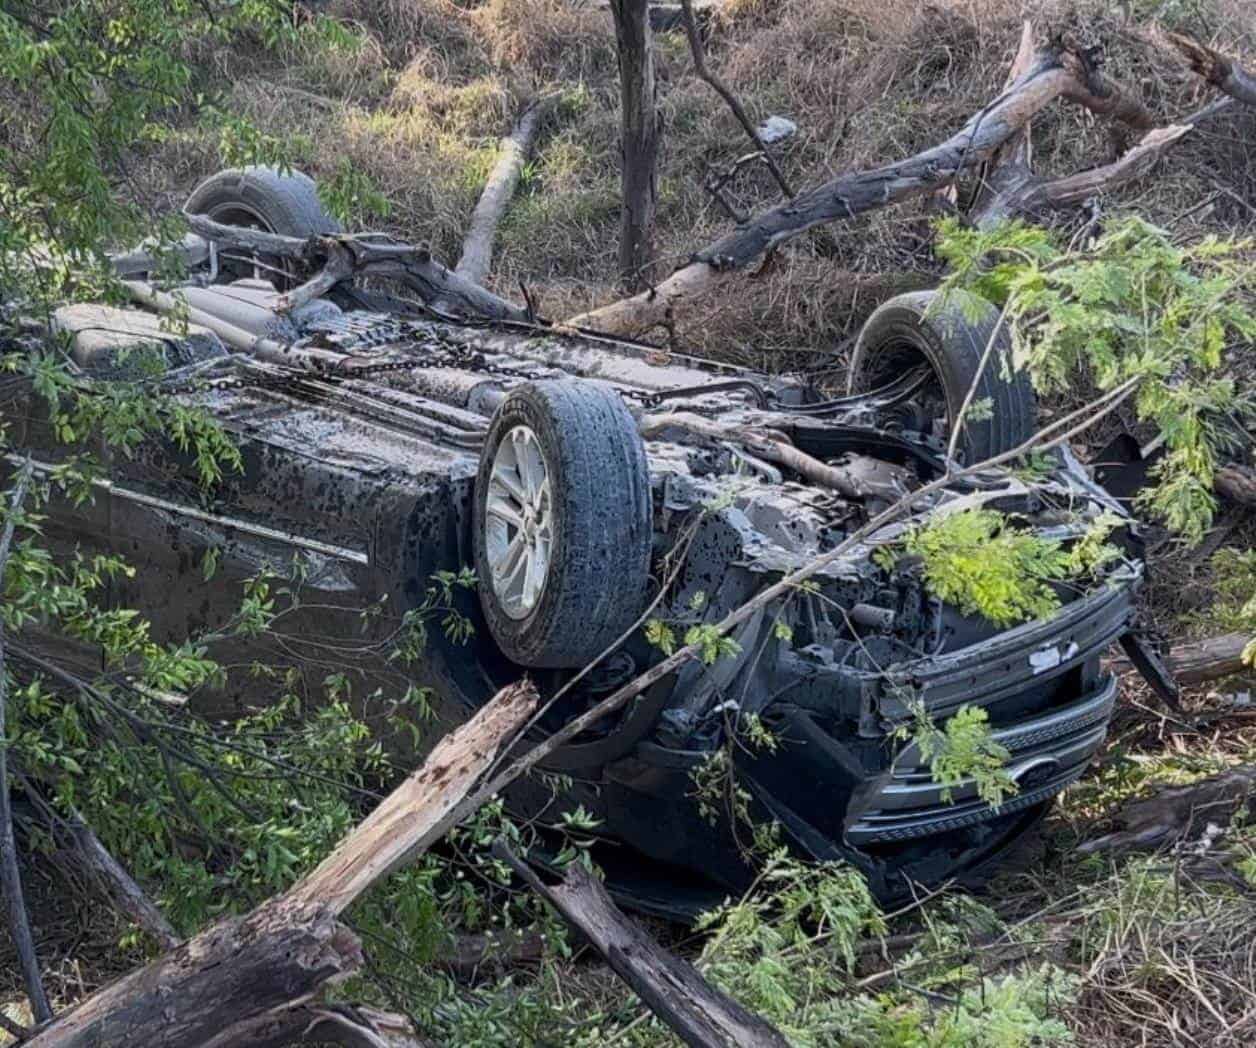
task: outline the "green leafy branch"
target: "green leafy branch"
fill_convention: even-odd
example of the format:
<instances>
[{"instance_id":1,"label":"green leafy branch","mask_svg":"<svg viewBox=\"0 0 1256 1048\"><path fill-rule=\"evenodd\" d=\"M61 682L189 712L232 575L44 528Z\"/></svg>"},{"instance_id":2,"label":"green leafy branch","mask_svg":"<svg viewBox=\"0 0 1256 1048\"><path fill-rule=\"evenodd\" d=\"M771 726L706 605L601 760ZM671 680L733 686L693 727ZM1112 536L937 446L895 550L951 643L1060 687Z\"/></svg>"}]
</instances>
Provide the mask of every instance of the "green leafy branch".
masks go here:
<instances>
[{"instance_id":1,"label":"green leafy branch","mask_svg":"<svg viewBox=\"0 0 1256 1048\"><path fill-rule=\"evenodd\" d=\"M1012 335L1014 366L1027 367L1039 391L1065 391L1082 375L1106 392L1137 379L1136 415L1163 435L1167 452L1155 470L1155 484L1142 495L1143 503L1186 539L1197 542L1210 527L1216 505L1212 481L1220 456L1237 437L1230 419L1252 416L1253 406L1225 370L1226 350L1256 341L1256 317L1250 309L1248 293L1256 278L1251 241L1208 237L1186 246L1140 218L1117 220L1086 251L1070 251L1045 230L1013 222L990 230L968 229L952 218L940 222L938 252L952 268L942 290L965 289L1002 306Z\"/></svg>"}]
</instances>

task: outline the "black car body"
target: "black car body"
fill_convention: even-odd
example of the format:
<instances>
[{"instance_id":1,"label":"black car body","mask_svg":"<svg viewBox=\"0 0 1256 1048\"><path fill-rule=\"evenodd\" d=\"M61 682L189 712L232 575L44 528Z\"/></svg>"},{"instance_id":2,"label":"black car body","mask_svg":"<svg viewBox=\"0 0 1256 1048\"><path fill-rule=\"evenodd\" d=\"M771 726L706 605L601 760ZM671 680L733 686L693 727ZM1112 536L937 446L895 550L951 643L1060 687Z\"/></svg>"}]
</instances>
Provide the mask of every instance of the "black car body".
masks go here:
<instances>
[{"instance_id":1,"label":"black car body","mask_svg":"<svg viewBox=\"0 0 1256 1048\"><path fill-rule=\"evenodd\" d=\"M157 639L175 640L219 628L236 613L244 582L267 566L285 573L299 560L301 604L258 638L231 637L212 651L230 670L228 687L192 698L208 716L227 716L274 699L273 681L248 672L254 660L292 669L316 696L328 673L345 674L357 708L385 732L381 709L412 684L431 690L439 724L424 727L425 746L526 671L551 695L575 675L576 665L521 665L507 657L475 591L455 590L459 612L477 625L469 640L430 628L423 658L406 665L391 657L407 611L425 605L434 575L475 565L476 489L493 420L522 386L593 383L611 391L648 438L649 577L602 579L629 606L615 621L637 623L620 645L545 715L535 734L554 728L663 657L639 626L649 598L665 590L648 617L686 627L712 622L845 538L876 511L945 470L944 446L915 416L910 374L871 394L828 399L807 385L589 335L425 319L413 305L342 287L275 330L274 289L250 280L187 291L197 307L295 347L291 367L182 337L157 337L171 366L154 384L179 402L203 408L238 441L244 468L207 491L188 455L169 441L147 440L131 458L97 447L106 468L89 503L54 505L45 532L58 549L121 553L139 570L114 582L108 599L151 616ZM543 822L580 803L598 820L613 883L640 907L676 913L707 892L737 891L751 875L743 828L731 812L701 815L694 775L746 714L756 714L778 739L775 748L732 744L734 773L755 817L778 822L785 840L801 854L856 863L884 899L953 876L977 877L1084 769L1103 741L1115 699L1115 679L1100 666L1105 649L1129 631L1142 567L1131 553L1084 589L1061 589L1062 607L1049 618L1003 630L935 599L914 566L882 567L872 551L958 499L997 508L1044 534L1072 541L1102 512L1124 513L1064 448L1032 479L994 470L944 488L816 574L812 586L734 630L738 653L708 664L696 659L552 757L545 774L518 781L507 795L512 812ZM985 708L1019 791L993 808L968 781L944 790L914 744L895 736L918 702L939 722L967 703ZM847 478L845 492L810 482L736 444L648 419L665 415L778 434ZM37 394L20 379L5 386L4 414L16 453L48 469L65 456ZM116 353L81 348L72 353L85 382L118 380ZM297 364L305 350L352 362L353 369L312 370ZM57 656L94 668L95 652L67 650L59 638ZM216 574L205 580L206 553L216 559ZM63 324L74 338L91 324Z\"/></svg>"}]
</instances>

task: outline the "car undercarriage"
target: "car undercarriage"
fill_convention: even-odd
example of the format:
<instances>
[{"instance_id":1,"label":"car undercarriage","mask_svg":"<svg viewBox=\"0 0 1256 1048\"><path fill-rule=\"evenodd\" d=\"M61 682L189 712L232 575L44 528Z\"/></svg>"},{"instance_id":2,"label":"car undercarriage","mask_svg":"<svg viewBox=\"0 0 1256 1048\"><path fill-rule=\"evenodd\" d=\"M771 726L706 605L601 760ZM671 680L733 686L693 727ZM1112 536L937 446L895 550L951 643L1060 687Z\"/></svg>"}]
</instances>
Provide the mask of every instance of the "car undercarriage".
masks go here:
<instances>
[{"instance_id":1,"label":"car undercarriage","mask_svg":"<svg viewBox=\"0 0 1256 1048\"><path fill-rule=\"evenodd\" d=\"M50 508L48 538L64 551L121 553L139 570L111 587L110 602L151 615L157 640L176 641L221 630L236 614L243 586L261 571L299 572L300 601L264 635L217 639L210 652L229 668L226 685L192 697L204 717L230 717L270 701L273 679L249 672L255 662L293 672L314 700L327 673L343 673L366 717L386 738L385 699L415 685L431 693L438 726L425 726L419 747L392 739L409 763L507 683L529 673L552 702L531 733L549 733L661 660L667 642L650 622L682 635L711 626L765 588L837 547L886 507L950 474L944 409L956 383L990 382L991 418L971 423L961 452L971 463L1021 444L1035 425L1022 381L981 375L988 321L943 324L928 296L901 296L864 330L862 380L840 396L791 380L623 341L531 324L446 319L418 302L343 283L295 309L285 308L282 280L219 271L176 290L193 324L176 332L140 310L71 306L56 322L72 368L84 384L137 383L217 421L239 446L244 467L208 490L176 440L147 440L128 458L100 444L94 500ZM611 886L639 908L681 916L753 877L749 824L772 823L799 854L854 863L886 901L954 877L975 883L1085 768L1104 740L1117 686L1100 662L1109 645L1129 637L1143 568L1127 515L1062 445L1040 455L1034 470L965 472L911 503L902 518L863 538L787 598L739 625L713 660L694 659L549 757L542 774L515 782L506 798L513 815L543 824L579 804L595 819ZM1019 527L1069 545L1103 515L1120 516L1123 554L1086 585L1057 584L1058 612L1002 629L935 597L918 559L878 557L910 528L973 506L998 510ZM939 724L967 705L983 708L1017 792L992 805L973 780L942 784L909 731L921 712ZM428 606L434 576L469 571L478 581L450 597L475 630L469 637L429 629L422 658L403 664L392 656L409 611ZM32 383L13 380L3 390L13 445L47 472L68 456ZM695 786L714 755L725 753L732 804L705 805ZM749 716L767 728L771 744L746 742L738 727ZM257 353L226 346L216 329L247 332ZM938 381L935 350L969 369ZM165 292L147 286L135 296L160 313ZM93 660L49 634L59 658Z\"/></svg>"}]
</instances>

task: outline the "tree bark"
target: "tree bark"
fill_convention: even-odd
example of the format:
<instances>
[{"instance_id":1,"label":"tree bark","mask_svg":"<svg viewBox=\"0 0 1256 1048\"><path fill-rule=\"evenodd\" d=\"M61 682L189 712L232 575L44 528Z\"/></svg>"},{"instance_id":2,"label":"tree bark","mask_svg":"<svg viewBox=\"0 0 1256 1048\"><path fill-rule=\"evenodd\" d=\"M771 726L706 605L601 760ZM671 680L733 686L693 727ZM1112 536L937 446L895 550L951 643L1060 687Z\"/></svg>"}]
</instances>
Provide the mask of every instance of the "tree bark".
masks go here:
<instances>
[{"instance_id":1,"label":"tree bark","mask_svg":"<svg viewBox=\"0 0 1256 1048\"><path fill-rule=\"evenodd\" d=\"M1238 464L1230 464L1217 469L1214 479L1214 488L1223 496L1241 505L1256 507L1256 469Z\"/></svg>"},{"instance_id":2,"label":"tree bark","mask_svg":"<svg viewBox=\"0 0 1256 1048\"><path fill-rule=\"evenodd\" d=\"M616 907L599 880L578 862L571 863L559 884L549 884L499 840L493 850L603 956L612 969L635 991L645 1004L689 1046L707 1048L788 1048L788 1042L775 1028L708 983L692 965L665 950Z\"/></svg>"},{"instance_id":3,"label":"tree bark","mask_svg":"<svg viewBox=\"0 0 1256 1048\"><path fill-rule=\"evenodd\" d=\"M456 807L497 754L530 717L538 702L535 688L527 681L506 687L471 719L443 738L424 764L352 831L323 863L285 894L267 901L246 917L228 919L78 1003L42 1029L27 1043L33 1048L221 1048L255 1043L281 1043L275 1023L285 1010L309 998L330 982L354 974L362 963L361 943L337 918L363 892L426 848L453 824Z\"/></svg>"},{"instance_id":4,"label":"tree bark","mask_svg":"<svg viewBox=\"0 0 1256 1048\"><path fill-rule=\"evenodd\" d=\"M622 284L630 291L653 282L656 277L653 238L657 201L656 167L662 121L656 107L656 88L651 33L647 0L611 0L609 5L617 36L622 120L621 142L622 190L619 267Z\"/></svg>"},{"instance_id":5,"label":"tree bark","mask_svg":"<svg viewBox=\"0 0 1256 1048\"><path fill-rule=\"evenodd\" d=\"M1241 656L1246 645L1253 639L1251 635L1243 633L1232 633L1196 642L1190 642L1174 646L1170 651L1168 664L1178 682L1185 685L1198 684L1252 669L1244 665Z\"/></svg>"},{"instance_id":6,"label":"tree bark","mask_svg":"<svg viewBox=\"0 0 1256 1048\"><path fill-rule=\"evenodd\" d=\"M489 272L496 230L505 211L516 190L522 170L534 146L544 109L540 102L534 101L526 107L509 135L500 140L497 160L473 212L469 228L463 242L462 252L453 273L475 284L483 284Z\"/></svg>"},{"instance_id":7,"label":"tree bark","mask_svg":"<svg viewBox=\"0 0 1256 1048\"><path fill-rule=\"evenodd\" d=\"M1241 805L1251 806L1256 796L1256 765L1237 767L1187 786L1163 788L1151 797L1129 803L1117 814L1118 831L1085 843L1078 848L1078 852L1087 853L1117 849L1156 849L1182 838L1202 833L1209 823L1225 826Z\"/></svg>"},{"instance_id":8,"label":"tree bark","mask_svg":"<svg viewBox=\"0 0 1256 1048\"><path fill-rule=\"evenodd\" d=\"M181 941L172 926L125 869L102 844L96 835L77 812L72 812L67 819L62 820L77 848L79 858L92 876L101 884L108 898L125 914L153 938L163 950L171 950L177 947Z\"/></svg>"},{"instance_id":9,"label":"tree bark","mask_svg":"<svg viewBox=\"0 0 1256 1048\"><path fill-rule=\"evenodd\" d=\"M971 118L964 128L941 144L902 161L870 170L840 176L768 211L695 254L692 261L650 290L572 318L567 324L622 336L638 336L674 319L675 315L706 295L731 273L745 269L768 251L818 225L843 220L945 187L1007 143L1046 104L1061 97L1146 130L1155 123L1122 89L1103 79L1074 51L1040 53L1013 86Z\"/></svg>"}]
</instances>

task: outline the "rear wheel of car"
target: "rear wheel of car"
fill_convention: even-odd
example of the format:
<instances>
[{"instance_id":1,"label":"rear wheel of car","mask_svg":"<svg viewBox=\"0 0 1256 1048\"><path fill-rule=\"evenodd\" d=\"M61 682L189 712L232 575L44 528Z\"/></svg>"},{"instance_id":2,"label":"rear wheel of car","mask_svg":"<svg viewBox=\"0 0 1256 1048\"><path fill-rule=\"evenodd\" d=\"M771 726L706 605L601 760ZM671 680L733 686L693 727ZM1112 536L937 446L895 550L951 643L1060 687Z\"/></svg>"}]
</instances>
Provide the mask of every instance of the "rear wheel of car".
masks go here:
<instances>
[{"instance_id":1,"label":"rear wheel of car","mask_svg":"<svg viewBox=\"0 0 1256 1048\"><path fill-rule=\"evenodd\" d=\"M274 167L253 166L244 168L223 170L209 177L194 190L185 204L186 212L205 215L217 222L299 238L342 232L340 224L326 212L318 196L316 182L304 173L294 170L284 174ZM220 273L225 280L258 277L286 287L295 281L297 275L291 262L275 257L262 255L240 259L227 257L220 261Z\"/></svg>"},{"instance_id":2,"label":"rear wheel of car","mask_svg":"<svg viewBox=\"0 0 1256 1048\"><path fill-rule=\"evenodd\" d=\"M1011 341L1005 326L996 333L1000 313L991 303L964 292L953 292L941 301L935 291L900 294L880 306L865 323L850 361L849 392L858 393L881 388L917 369L927 368L926 384L913 398L923 425L933 424L947 434L969 393L990 339L994 338L993 353L981 372L958 447L967 463L975 463L1017 447L1036 432L1036 396L1027 373L1012 370Z\"/></svg>"},{"instance_id":3,"label":"rear wheel of car","mask_svg":"<svg viewBox=\"0 0 1256 1048\"><path fill-rule=\"evenodd\" d=\"M494 415L481 457L473 509L473 549L481 603L491 634L505 655L519 665L540 668L581 668L605 650L629 629L644 607L648 585L652 531L650 486L644 446L632 416L613 387L597 382L563 379L531 382L512 391Z\"/></svg>"}]
</instances>

